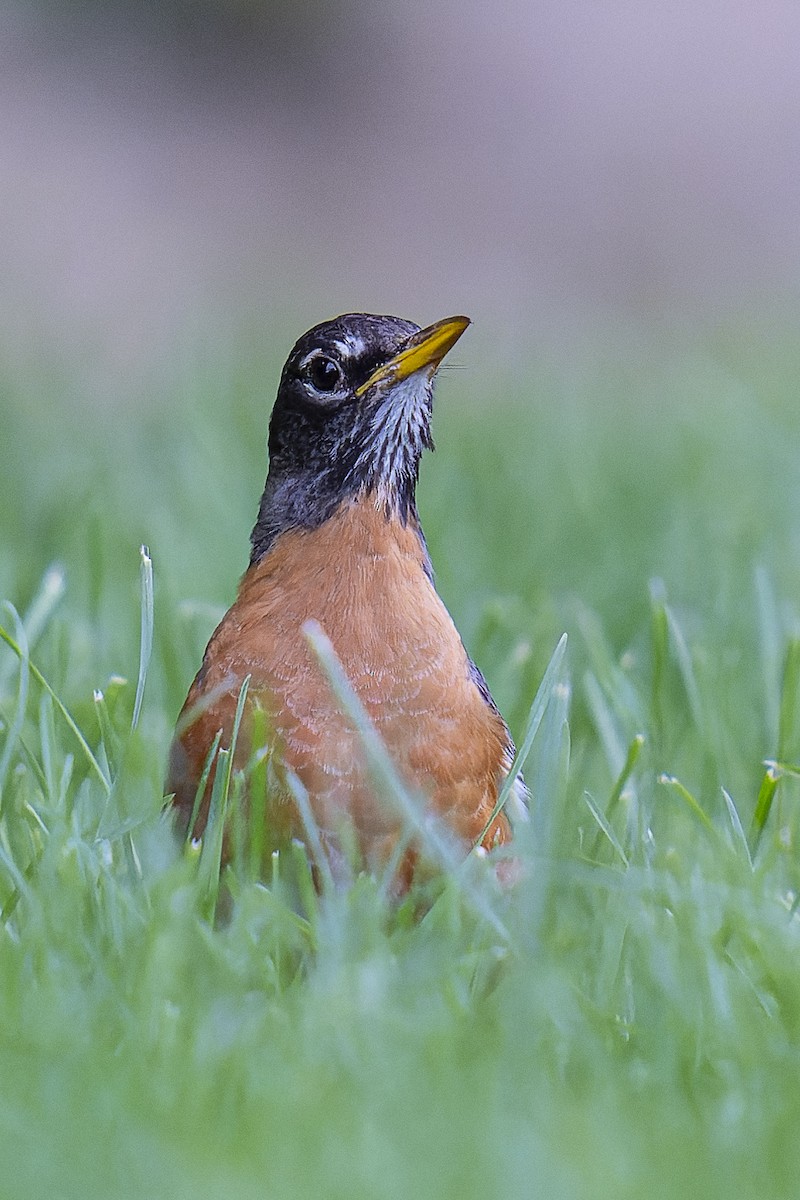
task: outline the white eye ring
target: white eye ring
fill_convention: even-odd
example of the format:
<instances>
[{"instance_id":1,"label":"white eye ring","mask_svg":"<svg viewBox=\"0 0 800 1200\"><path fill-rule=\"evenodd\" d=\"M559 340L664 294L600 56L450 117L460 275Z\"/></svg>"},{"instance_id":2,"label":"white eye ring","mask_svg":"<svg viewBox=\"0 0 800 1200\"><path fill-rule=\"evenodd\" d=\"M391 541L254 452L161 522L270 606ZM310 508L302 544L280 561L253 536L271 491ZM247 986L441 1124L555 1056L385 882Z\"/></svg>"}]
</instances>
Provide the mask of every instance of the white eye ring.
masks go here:
<instances>
[{"instance_id":1,"label":"white eye ring","mask_svg":"<svg viewBox=\"0 0 800 1200\"><path fill-rule=\"evenodd\" d=\"M300 369L315 391L323 395L333 394L341 389L344 379L343 370L335 358L321 350L317 349L308 354L299 364Z\"/></svg>"}]
</instances>

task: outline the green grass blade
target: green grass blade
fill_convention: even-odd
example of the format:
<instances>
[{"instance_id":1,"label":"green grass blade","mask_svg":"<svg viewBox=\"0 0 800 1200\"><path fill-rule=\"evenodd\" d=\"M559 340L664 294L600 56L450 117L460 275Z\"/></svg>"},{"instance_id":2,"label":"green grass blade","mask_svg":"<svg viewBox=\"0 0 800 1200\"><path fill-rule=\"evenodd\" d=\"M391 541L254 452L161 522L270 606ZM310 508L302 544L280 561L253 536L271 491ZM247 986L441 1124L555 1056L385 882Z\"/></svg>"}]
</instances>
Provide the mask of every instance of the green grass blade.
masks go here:
<instances>
[{"instance_id":1,"label":"green grass blade","mask_svg":"<svg viewBox=\"0 0 800 1200\"><path fill-rule=\"evenodd\" d=\"M650 628L652 652L651 712L653 725L660 739L662 735L665 707L664 690L668 658L669 628L666 606L666 589L662 579L652 579L649 586L650 602Z\"/></svg>"},{"instance_id":2,"label":"green grass blade","mask_svg":"<svg viewBox=\"0 0 800 1200\"><path fill-rule=\"evenodd\" d=\"M0 911L0 926L5 926L16 909L24 893L18 886L14 886ZM37 868L41 859L41 851L30 862L22 874L27 884L34 880ZM28 899L33 894L29 887L27 891Z\"/></svg>"},{"instance_id":3,"label":"green grass blade","mask_svg":"<svg viewBox=\"0 0 800 1200\"><path fill-rule=\"evenodd\" d=\"M209 921L213 920L218 901L225 821L231 774L231 751L222 747L217 754L217 767L210 800L208 815L202 838L197 878L201 914Z\"/></svg>"},{"instance_id":4,"label":"green grass blade","mask_svg":"<svg viewBox=\"0 0 800 1200\"><path fill-rule=\"evenodd\" d=\"M4 785L16 746L21 735L26 714L30 669L26 632L14 606L7 601L4 606L11 614L14 621L21 651L19 663L19 681L14 716L7 730L2 754L0 758L0 810L2 810L2 800Z\"/></svg>"},{"instance_id":5,"label":"green grass blade","mask_svg":"<svg viewBox=\"0 0 800 1200\"><path fill-rule=\"evenodd\" d=\"M238 742L244 710L252 675L248 674L244 678L240 687L231 734L229 749L232 756L235 752Z\"/></svg>"},{"instance_id":6,"label":"green grass blade","mask_svg":"<svg viewBox=\"0 0 800 1200\"><path fill-rule=\"evenodd\" d=\"M406 829L397 839L379 880L379 894L383 903L387 903L392 895L397 874L405 856L413 844L413 836L410 829Z\"/></svg>"},{"instance_id":7,"label":"green grass blade","mask_svg":"<svg viewBox=\"0 0 800 1200\"><path fill-rule=\"evenodd\" d=\"M22 617L28 652L34 647L66 591L64 571L58 566L54 564L45 571L38 589ZM11 672L13 660L5 660L0 665L0 686L4 684Z\"/></svg>"},{"instance_id":8,"label":"green grass blade","mask_svg":"<svg viewBox=\"0 0 800 1200\"><path fill-rule=\"evenodd\" d=\"M581 635L589 655L591 669L604 693L613 704L617 720L625 729L630 726L641 727L645 721L646 715L637 690L628 675L616 660L601 621L597 614L582 604L577 608L577 620Z\"/></svg>"},{"instance_id":9,"label":"green grass blade","mask_svg":"<svg viewBox=\"0 0 800 1200\"><path fill-rule=\"evenodd\" d=\"M124 856L129 878L134 887L142 881L143 877L143 872L141 862L130 830L127 830L122 833L122 843Z\"/></svg>"},{"instance_id":10,"label":"green grass blade","mask_svg":"<svg viewBox=\"0 0 800 1200\"><path fill-rule=\"evenodd\" d=\"M347 677L329 639L317 622L306 622L304 633L326 676L336 699L356 730L363 748L367 768L380 794L385 797L393 809L421 835L428 850L448 869L455 869L461 857L455 844L446 831L428 819L422 798L412 795L406 787L383 743Z\"/></svg>"},{"instance_id":11,"label":"green grass blade","mask_svg":"<svg viewBox=\"0 0 800 1200\"><path fill-rule=\"evenodd\" d=\"M606 838L620 858L625 867L629 866L628 859L622 846L613 829L588 792L583 792L583 799L596 822L600 831ZM598 848L598 841L596 837L592 849L592 854L596 856Z\"/></svg>"},{"instance_id":12,"label":"green grass blade","mask_svg":"<svg viewBox=\"0 0 800 1200\"><path fill-rule=\"evenodd\" d=\"M607 702L604 692L592 671L586 671L583 678L584 692L591 716L600 739L612 777L617 777L624 768L625 758L625 749L623 739L618 729L616 716Z\"/></svg>"},{"instance_id":13,"label":"green grass blade","mask_svg":"<svg viewBox=\"0 0 800 1200\"><path fill-rule=\"evenodd\" d=\"M310 860L305 844L294 838L285 851L281 852L287 858L289 865L288 875L297 889L302 913L306 915L306 921L309 932L309 940L313 948L317 945L315 936L320 906L320 899L316 889Z\"/></svg>"},{"instance_id":14,"label":"green grass blade","mask_svg":"<svg viewBox=\"0 0 800 1200\"><path fill-rule=\"evenodd\" d=\"M99 689L95 689L93 697L101 739L101 745L104 751L109 774L112 784L117 774L119 761L120 749L119 738L113 726L103 692Z\"/></svg>"},{"instance_id":15,"label":"green grass blade","mask_svg":"<svg viewBox=\"0 0 800 1200\"><path fill-rule=\"evenodd\" d=\"M669 605L665 604L664 608L675 658L695 725L701 735L706 727L704 709L690 648L676 615Z\"/></svg>"},{"instance_id":16,"label":"green grass blade","mask_svg":"<svg viewBox=\"0 0 800 1200\"><path fill-rule=\"evenodd\" d=\"M609 819L615 810L625 787L635 767L645 743L644 735L636 734L632 740L628 749L625 762L613 788L606 809L606 815Z\"/></svg>"},{"instance_id":17,"label":"green grass blade","mask_svg":"<svg viewBox=\"0 0 800 1200\"><path fill-rule=\"evenodd\" d=\"M55 763L56 759L56 733L52 697L44 690L40 694L39 713L39 739L41 750L41 768L44 793L51 804L55 805L58 792Z\"/></svg>"},{"instance_id":18,"label":"green grass blade","mask_svg":"<svg viewBox=\"0 0 800 1200\"><path fill-rule=\"evenodd\" d=\"M23 617L29 647L33 647L43 632L66 591L66 581L64 571L60 565L54 564L47 568L42 578L40 585Z\"/></svg>"},{"instance_id":19,"label":"green grass blade","mask_svg":"<svg viewBox=\"0 0 800 1200\"><path fill-rule=\"evenodd\" d=\"M140 549L141 613L139 666L132 721L132 730L137 727L141 711L148 669L152 652L154 621L154 600L152 560L147 546L142 545Z\"/></svg>"},{"instance_id":20,"label":"green grass blade","mask_svg":"<svg viewBox=\"0 0 800 1200\"><path fill-rule=\"evenodd\" d=\"M472 886L457 870L465 856L448 829L426 812L424 800L407 789L379 735L346 675L329 639L317 622L311 621L304 624L303 631L322 668L337 701L359 735L367 769L379 795L385 798L391 807L418 836L427 854L458 879L464 896L476 912L491 925L504 941L510 941L510 933L490 905L485 895Z\"/></svg>"},{"instance_id":21,"label":"green grass blade","mask_svg":"<svg viewBox=\"0 0 800 1200\"><path fill-rule=\"evenodd\" d=\"M67 810L70 788L74 766L74 757L70 754L65 754L62 765L62 769L59 778L57 800L57 806L63 811Z\"/></svg>"},{"instance_id":22,"label":"green grass blade","mask_svg":"<svg viewBox=\"0 0 800 1200\"><path fill-rule=\"evenodd\" d=\"M778 730L778 741L777 757L781 762L791 756L792 742L797 737L798 695L800 691L800 637L792 636L788 642L784 657L781 684Z\"/></svg>"},{"instance_id":23,"label":"green grass blade","mask_svg":"<svg viewBox=\"0 0 800 1200\"><path fill-rule=\"evenodd\" d=\"M753 869L753 861L746 835L735 804L729 792L723 786L721 790L724 799L735 840L743 852L750 868Z\"/></svg>"},{"instance_id":24,"label":"green grass blade","mask_svg":"<svg viewBox=\"0 0 800 1200\"><path fill-rule=\"evenodd\" d=\"M334 887L334 880L328 856L324 848L321 833L311 807L308 793L302 782L294 772L287 770L285 774L287 783L297 805L306 834L312 858L318 869L323 883L323 893L330 893Z\"/></svg>"},{"instance_id":25,"label":"green grass blade","mask_svg":"<svg viewBox=\"0 0 800 1200\"><path fill-rule=\"evenodd\" d=\"M227 809L229 801L234 758L251 677L247 675L243 681L239 693L229 747L218 749L216 757L216 768L210 801L208 819L204 830L198 870L198 884L203 915L209 920L213 919L219 894L219 882Z\"/></svg>"},{"instance_id":26,"label":"green grass blade","mask_svg":"<svg viewBox=\"0 0 800 1200\"><path fill-rule=\"evenodd\" d=\"M531 792L535 800L532 820L528 828L522 830L519 840L535 857L531 865L532 879L529 889L525 938L537 941L541 936L560 875L560 833L562 829L569 768L570 746L570 733L567 719L570 700L570 688L560 680L553 688L551 701L546 707L530 775Z\"/></svg>"},{"instance_id":27,"label":"green grass blade","mask_svg":"<svg viewBox=\"0 0 800 1200\"><path fill-rule=\"evenodd\" d=\"M75 721L62 701L40 671L31 661L27 659L30 673L40 686L48 692L65 722L78 743L91 771L102 785L106 793L110 792L111 784ZM0 626L0 638L17 656L21 660L27 657L17 642L4 628Z\"/></svg>"},{"instance_id":28,"label":"green grass blade","mask_svg":"<svg viewBox=\"0 0 800 1200\"><path fill-rule=\"evenodd\" d=\"M772 745L779 739L780 689L780 660L782 633L774 591L769 575L760 565L755 571L756 602L765 712L765 725Z\"/></svg>"},{"instance_id":29,"label":"green grass blade","mask_svg":"<svg viewBox=\"0 0 800 1200\"><path fill-rule=\"evenodd\" d=\"M679 779L674 776L662 773L658 778L658 782L676 793L701 822L709 833L716 833L715 827L708 815L697 800Z\"/></svg>"},{"instance_id":30,"label":"green grass blade","mask_svg":"<svg viewBox=\"0 0 800 1200\"><path fill-rule=\"evenodd\" d=\"M500 789L496 803L489 818L474 845L479 846L499 814L507 803L515 783L522 772L529 756L546 710L551 701L554 691L559 683L561 667L567 647L567 634L563 633L552 655L530 708L521 744L515 755L509 771Z\"/></svg>"},{"instance_id":31,"label":"green grass blade","mask_svg":"<svg viewBox=\"0 0 800 1200\"><path fill-rule=\"evenodd\" d=\"M250 709L251 729L251 757L248 774L247 787L250 801L249 822L247 833L248 868L251 879L257 879L265 866L269 832L268 822L271 752L269 748L272 742L270 723L266 711L255 702Z\"/></svg>"},{"instance_id":32,"label":"green grass blade","mask_svg":"<svg viewBox=\"0 0 800 1200\"><path fill-rule=\"evenodd\" d=\"M637 734L631 741L623 766L615 783L605 810L604 821L608 824L613 816L627 783L639 758L642 749L646 741L642 734ZM592 846L592 853L597 853L599 832ZM599 821L601 832L607 832Z\"/></svg>"},{"instance_id":33,"label":"green grass blade","mask_svg":"<svg viewBox=\"0 0 800 1200\"><path fill-rule=\"evenodd\" d=\"M769 764L762 779L751 823L749 834L749 841L751 856L754 857L757 850L772 808L781 773L774 765Z\"/></svg>"},{"instance_id":34,"label":"green grass blade","mask_svg":"<svg viewBox=\"0 0 800 1200\"><path fill-rule=\"evenodd\" d=\"M203 768L197 788L186 832L186 843L192 842L194 836L193 833L201 805L207 789L209 777L218 752L222 736L223 730L219 729L214 738L205 759Z\"/></svg>"},{"instance_id":35,"label":"green grass blade","mask_svg":"<svg viewBox=\"0 0 800 1200\"><path fill-rule=\"evenodd\" d=\"M763 765L768 768L770 768L780 776L785 776L795 779L800 779L800 764L795 764L769 759L765 759Z\"/></svg>"},{"instance_id":36,"label":"green grass blade","mask_svg":"<svg viewBox=\"0 0 800 1200\"><path fill-rule=\"evenodd\" d=\"M0 919L3 925L13 911L20 897L30 892L30 886L24 872L20 870L13 858L4 847L0 844L0 868L4 868L13 883L14 889L11 896L4 906Z\"/></svg>"},{"instance_id":37,"label":"green grass blade","mask_svg":"<svg viewBox=\"0 0 800 1200\"><path fill-rule=\"evenodd\" d=\"M20 735L18 745L26 762L31 770L41 792L51 803L56 804L56 793L50 791L50 782L46 776L41 762L33 750L27 743L24 736Z\"/></svg>"}]
</instances>

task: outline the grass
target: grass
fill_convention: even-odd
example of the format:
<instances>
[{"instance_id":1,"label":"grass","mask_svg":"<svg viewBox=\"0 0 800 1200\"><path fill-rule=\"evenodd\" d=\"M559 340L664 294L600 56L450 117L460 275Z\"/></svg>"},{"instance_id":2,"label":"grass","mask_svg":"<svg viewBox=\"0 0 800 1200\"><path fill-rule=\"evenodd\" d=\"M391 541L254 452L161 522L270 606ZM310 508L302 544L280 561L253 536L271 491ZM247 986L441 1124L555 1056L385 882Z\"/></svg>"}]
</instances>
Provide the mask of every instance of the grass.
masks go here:
<instances>
[{"instance_id":1,"label":"grass","mask_svg":"<svg viewBox=\"0 0 800 1200\"><path fill-rule=\"evenodd\" d=\"M160 809L169 731L215 619L231 598L263 478L266 413L279 366L253 353L160 381L156 402L91 408L66 367L6 378L0 389L0 594L6 598L0 654L0 1170L2 1196L471 1197L793 1196L798 1172L800 976L798 768L800 741L797 349L772 331L739 329L581 354L581 369L551 363L485 379L477 369L443 377L435 423L440 453L426 464L420 500L440 588L521 744L538 686L565 629L569 648L534 706L528 776L534 816L515 847L528 872L515 889L501 891L481 858L445 868L423 921L388 905L382 881L361 877L349 892L289 896L283 863L261 884L243 855L228 876L230 920L214 927L214 844L179 855ZM139 548L149 545L155 590Z\"/></svg>"}]
</instances>

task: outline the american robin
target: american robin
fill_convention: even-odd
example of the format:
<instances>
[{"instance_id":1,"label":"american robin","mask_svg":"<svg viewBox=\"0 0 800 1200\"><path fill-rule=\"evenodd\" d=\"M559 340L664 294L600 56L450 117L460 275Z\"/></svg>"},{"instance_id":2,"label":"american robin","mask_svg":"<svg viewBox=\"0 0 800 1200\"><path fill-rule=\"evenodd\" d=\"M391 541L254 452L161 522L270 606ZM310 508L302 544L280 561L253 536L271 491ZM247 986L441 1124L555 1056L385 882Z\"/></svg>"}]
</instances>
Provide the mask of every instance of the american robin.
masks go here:
<instances>
[{"instance_id":1,"label":"american robin","mask_svg":"<svg viewBox=\"0 0 800 1200\"><path fill-rule=\"evenodd\" d=\"M252 730L261 729L276 765L267 793L248 802L264 804L273 849L285 837L303 837L303 826L286 773L291 770L303 786L322 839L335 858L343 818L349 821L363 861L377 871L388 863L403 834L403 820L377 791L366 767L361 739L333 697L328 679L310 647L303 627L313 619L324 629L356 693L405 782L450 829L465 851L479 840L486 849L509 841L513 832L507 813L499 812L487 827L514 753L512 740L479 669L473 664L434 585L432 569L414 498L422 450L431 448L432 385L439 363L470 324L466 316L449 317L424 329L396 317L354 313L315 326L297 341L283 370L269 428L269 471L251 539L252 554L234 603L213 634L181 712L171 753L167 786L186 832L207 758L218 731L227 746L243 679L252 677L236 753L239 766L254 752ZM396 885L403 891L411 880L421 848L412 844L400 858ZM191 834L201 836L208 818L210 779ZM523 807L526 787L520 778L510 793L513 805ZM252 719L255 705L264 711L259 723Z\"/></svg>"}]
</instances>

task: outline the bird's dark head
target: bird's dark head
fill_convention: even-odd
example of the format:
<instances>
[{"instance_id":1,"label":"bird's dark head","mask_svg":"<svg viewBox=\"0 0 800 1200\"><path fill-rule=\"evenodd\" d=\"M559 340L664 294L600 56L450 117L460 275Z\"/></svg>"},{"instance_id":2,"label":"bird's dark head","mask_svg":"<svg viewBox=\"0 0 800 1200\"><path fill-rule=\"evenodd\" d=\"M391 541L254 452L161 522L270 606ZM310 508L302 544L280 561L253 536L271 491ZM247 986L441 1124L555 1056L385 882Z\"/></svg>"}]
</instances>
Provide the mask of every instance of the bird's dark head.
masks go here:
<instances>
[{"instance_id":1,"label":"bird's dark head","mask_svg":"<svg viewBox=\"0 0 800 1200\"><path fill-rule=\"evenodd\" d=\"M341 501L362 494L374 495L376 504L405 521L414 510L414 497L422 451L433 446L430 428L433 382L439 363L470 323L466 317L451 317L423 329L397 317L350 313L312 328L299 339L284 366L270 424L269 441L270 467L257 523L252 534L252 562L262 557L282 531L292 528L315 528L328 518Z\"/></svg>"}]
</instances>

